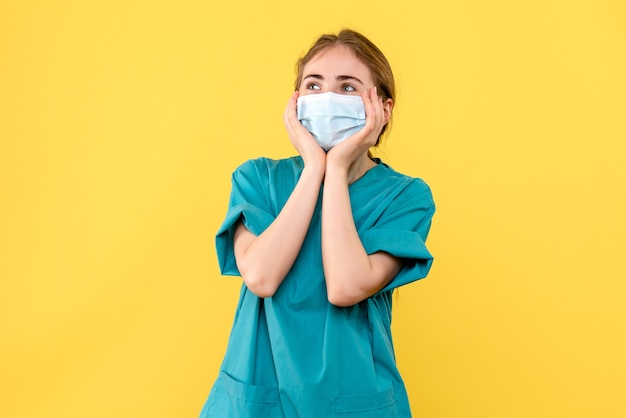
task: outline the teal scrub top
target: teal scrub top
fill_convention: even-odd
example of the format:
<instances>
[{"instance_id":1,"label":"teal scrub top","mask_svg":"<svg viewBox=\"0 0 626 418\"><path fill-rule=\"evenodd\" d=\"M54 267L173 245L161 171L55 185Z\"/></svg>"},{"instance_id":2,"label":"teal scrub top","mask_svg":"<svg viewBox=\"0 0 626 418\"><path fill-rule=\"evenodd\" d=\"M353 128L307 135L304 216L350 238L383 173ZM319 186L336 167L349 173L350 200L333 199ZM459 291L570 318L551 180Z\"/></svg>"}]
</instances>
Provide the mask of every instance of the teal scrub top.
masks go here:
<instances>
[{"instance_id":1,"label":"teal scrub top","mask_svg":"<svg viewBox=\"0 0 626 418\"><path fill-rule=\"evenodd\" d=\"M382 291L351 307L337 307L328 302L321 255L321 193L300 253L288 274L272 297L260 298L242 285L228 346L219 374L201 413L202 418L245 417L249 418L410 417L411 413L405 387L396 365L390 327L393 289L426 276L434 260L424 244L435 208L429 187L421 180L398 173L378 159L378 164L349 186L354 222L367 254L384 251L401 259L404 267ZM221 274L239 276L233 248L234 227L240 219L255 236L261 234L275 219L291 194L303 169L303 161L299 156L280 160L262 158L245 162L233 173L231 198L225 220L215 238Z\"/></svg>"}]
</instances>

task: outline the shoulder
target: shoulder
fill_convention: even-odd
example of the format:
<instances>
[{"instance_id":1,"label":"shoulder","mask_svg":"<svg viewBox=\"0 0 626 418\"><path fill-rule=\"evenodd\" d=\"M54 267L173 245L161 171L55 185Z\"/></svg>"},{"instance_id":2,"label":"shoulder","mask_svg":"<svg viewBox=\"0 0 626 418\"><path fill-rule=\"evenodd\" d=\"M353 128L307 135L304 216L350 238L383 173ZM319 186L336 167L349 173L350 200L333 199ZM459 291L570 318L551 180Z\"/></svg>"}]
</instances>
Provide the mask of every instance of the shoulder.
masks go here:
<instances>
[{"instance_id":1,"label":"shoulder","mask_svg":"<svg viewBox=\"0 0 626 418\"><path fill-rule=\"evenodd\" d=\"M389 185L394 184L402 191L397 196L398 200L410 201L414 202L418 200L422 206L434 206L434 203L430 186L421 178L417 177L413 177L399 172L395 170L390 166L378 160L379 166L379 180Z\"/></svg>"},{"instance_id":2,"label":"shoulder","mask_svg":"<svg viewBox=\"0 0 626 418\"><path fill-rule=\"evenodd\" d=\"M253 159L247 160L236 168L235 173L241 172L245 173L249 173L253 172L258 173L267 173L269 174L286 170L293 171L295 170L302 171L303 165L301 157L292 157L281 159L273 159L265 157L260 157Z\"/></svg>"},{"instance_id":3,"label":"shoulder","mask_svg":"<svg viewBox=\"0 0 626 418\"><path fill-rule=\"evenodd\" d=\"M300 156L281 159L273 159L262 157L248 160L241 164L232 174L232 180L234 184L249 184L253 187L263 189L275 187L279 188L280 190L293 188L302 171L304 166Z\"/></svg>"},{"instance_id":4,"label":"shoulder","mask_svg":"<svg viewBox=\"0 0 626 418\"><path fill-rule=\"evenodd\" d=\"M434 202L431 189L429 185L421 178L411 178L409 185L407 188L407 192L411 197L415 199L419 199L422 204L426 206L434 206Z\"/></svg>"}]
</instances>

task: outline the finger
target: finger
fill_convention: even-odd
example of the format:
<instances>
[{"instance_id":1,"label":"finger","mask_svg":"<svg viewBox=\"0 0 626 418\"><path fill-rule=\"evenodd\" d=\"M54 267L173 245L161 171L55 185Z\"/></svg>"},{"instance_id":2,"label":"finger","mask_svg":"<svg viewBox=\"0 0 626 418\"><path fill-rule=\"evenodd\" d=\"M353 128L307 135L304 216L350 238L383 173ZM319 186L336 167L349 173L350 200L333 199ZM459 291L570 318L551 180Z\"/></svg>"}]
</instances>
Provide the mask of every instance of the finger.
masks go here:
<instances>
[{"instance_id":1,"label":"finger","mask_svg":"<svg viewBox=\"0 0 626 418\"><path fill-rule=\"evenodd\" d=\"M367 91L364 95L364 102L366 109L366 126L368 130L375 131L378 127L382 109L379 105L378 97L376 92L376 88L375 86L367 90Z\"/></svg>"},{"instance_id":2,"label":"finger","mask_svg":"<svg viewBox=\"0 0 626 418\"><path fill-rule=\"evenodd\" d=\"M375 118L376 112L374 105L373 107L372 94L372 89L368 89L367 91L363 93L362 97L364 105L365 105L366 117L366 123L374 118Z\"/></svg>"},{"instance_id":3,"label":"finger","mask_svg":"<svg viewBox=\"0 0 626 418\"><path fill-rule=\"evenodd\" d=\"M295 114L295 110L297 105L297 101L298 93L297 91L292 94L285 110L285 114L284 115L286 121L291 115Z\"/></svg>"},{"instance_id":4,"label":"finger","mask_svg":"<svg viewBox=\"0 0 626 418\"><path fill-rule=\"evenodd\" d=\"M385 122L385 115L382 96L379 96L377 92L377 88L376 85L373 89L374 98L373 96L373 103L375 104L377 121L377 128L381 129Z\"/></svg>"},{"instance_id":5,"label":"finger","mask_svg":"<svg viewBox=\"0 0 626 418\"><path fill-rule=\"evenodd\" d=\"M285 110L284 119L285 127L290 140L299 153L302 155L305 150L311 148L317 150L319 147L310 133L301 123L297 114L297 100L300 94L296 91L292 95Z\"/></svg>"},{"instance_id":6,"label":"finger","mask_svg":"<svg viewBox=\"0 0 626 418\"><path fill-rule=\"evenodd\" d=\"M382 120L383 116L383 114L382 97L378 95L376 86L375 85L372 89L372 104L375 108L377 121L378 121Z\"/></svg>"},{"instance_id":7,"label":"finger","mask_svg":"<svg viewBox=\"0 0 626 418\"><path fill-rule=\"evenodd\" d=\"M299 92L295 92L291 97L285 112L284 120L288 130L291 135L296 135L301 125L298 119L297 114L297 99L299 96Z\"/></svg>"},{"instance_id":8,"label":"finger","mask_svg":"<svg viewBox=\"0 0 626 418\"><path fill-rule=\"evenodd\" d=\"M377 88L374 86L363 93L362 97L366 108L366 118L365 125L360 132L362 139L372 146L375 143L384 123L384 115L382 103L382 98L377 95Z\"/></svg>"}]
</instances>

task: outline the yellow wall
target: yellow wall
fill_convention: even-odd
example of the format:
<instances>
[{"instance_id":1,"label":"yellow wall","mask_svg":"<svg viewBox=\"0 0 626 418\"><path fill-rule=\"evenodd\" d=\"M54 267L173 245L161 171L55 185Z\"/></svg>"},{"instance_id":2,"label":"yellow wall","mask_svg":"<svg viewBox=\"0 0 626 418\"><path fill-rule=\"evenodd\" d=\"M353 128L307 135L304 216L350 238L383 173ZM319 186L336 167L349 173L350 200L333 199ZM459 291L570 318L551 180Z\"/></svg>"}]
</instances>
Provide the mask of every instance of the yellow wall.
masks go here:
<instances>
[{"instance_id":1,"label":"yellow wall","mask_svg":"<svg viewBox=\"0 0 626 418\"><path fill-rule=\"evenodd\" d=\"M437 259L429 278L400 290L393 317L398 359L409 389L416 417L569 417L626 417L626 263L626 5L618 0L365 2L355 0L241 2L116 0L2 1L0 7L0 417L196 417L215 377L226 345L240 279L219 277L212 239L226 209L231 171L244 160L262 155L282 157L293 153L282 127L282 113L292 88L294 62L319 33L349 25L365 33L385 51L396 72L400 90L395 125L381 156L397 170L422 177L432 186L438 208L429 244Z\"/></svg>"}]
</instances>

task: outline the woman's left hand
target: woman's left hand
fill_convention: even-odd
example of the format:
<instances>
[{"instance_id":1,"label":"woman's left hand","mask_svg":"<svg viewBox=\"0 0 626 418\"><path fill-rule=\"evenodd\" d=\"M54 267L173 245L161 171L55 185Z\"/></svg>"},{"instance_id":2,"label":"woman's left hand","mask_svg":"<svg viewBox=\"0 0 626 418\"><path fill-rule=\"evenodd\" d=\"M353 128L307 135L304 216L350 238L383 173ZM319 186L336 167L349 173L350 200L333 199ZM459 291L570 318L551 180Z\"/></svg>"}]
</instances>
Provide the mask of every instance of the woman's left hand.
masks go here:
<instances>
[{"instance_id":1,"label":"woman's left hand","mask_svg":"<svg viewBox=\"0 0 626 418\"><path fill-rule=\"evenodd\" d=\"M362 129L328 151L327 156L327 165L329 164L346 169L350 167L352 163L364 155L371 147L375 145L382 130L387 120L383 103L382 98L377 95L376 87L373 87L362 93L362 99L365 107L366 119L365 125Z\"/></svg>"}]
</instances>

